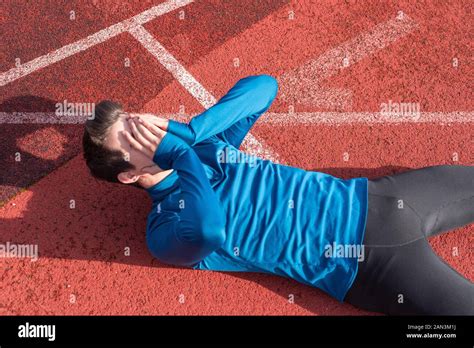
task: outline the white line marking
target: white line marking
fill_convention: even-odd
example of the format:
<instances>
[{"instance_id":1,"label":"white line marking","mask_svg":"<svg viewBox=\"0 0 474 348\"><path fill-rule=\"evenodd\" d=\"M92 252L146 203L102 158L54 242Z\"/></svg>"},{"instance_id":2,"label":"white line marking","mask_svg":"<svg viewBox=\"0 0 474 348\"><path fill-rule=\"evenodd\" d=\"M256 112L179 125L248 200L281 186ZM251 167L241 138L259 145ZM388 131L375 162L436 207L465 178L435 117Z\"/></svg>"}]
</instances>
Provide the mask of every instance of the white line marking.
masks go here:
<instances>
[{"instance_id":1,"label":"white line marking","mask_svg":"<svg viewBox=\"0 0 474 348\"><path fill-rule=\"evenodd\" d=\"M208 109L217 102L216 98L205 89L185 68L174 56L170 53L142 26L138 26L129 30L130 34L138 40L175 78L189 93L195 97L204 108ZM248 153L268 159L276 163L279 163L279 156L268 147L264 145L262 140L257 139L254 135L248 133L243 141L243 145Z\"/></svg>"},{"instance_id":2,"label":"white line marking","mask_svg":"<svg viewBox=\"0 0 474 348\"><path fill-rule=\"evenodd\" d=\"M150 21L155 18L162 15L189 4L194 0L169 0L153 7L135 16L104 29L76 42L69 44L47 54L39 57L12 69L0 74L0 86L4 86L18 79L34 72L94 46L101 43L126 31Z\"/></svg>"},{"instance_id":3,"label":"white line marking","mask_svg":"<svg viewBox=\"0 0 474 348\"><path fill-rule=\"evenodd\" d=\"M78 115L70 116L59 116L54 112L0 112L0 124L64 124L80 124L85 122L88 116L76 116Z\"/></svg>"},{"instance_id":4,"label":"white line marking","mask_svg":"<svg viewBox=\"0 0 474 348\"><path fill-rule=\"evenodd\" d=\"M266 144L264 140L256 136L249 132L245 137L242 143L243 146L249 154L269 160L275 163L281 163L281 159L278 153L274 151Z\"/></svg>"},{"instance_id":5,"label":"white line marking","mask_svg":"<svg viewBox=\"0 0 474 348\"><path fill-rule=\"evenodd\" d=\"M274 125L311 124L343 125L354 124L377 124L428 123L437 123L441 124L452 123L474 123L474 112L470 111L466 112L462 111L454 111L452 112L421 112L417 115L384 114L380 112L317 112L283 113L268 113L263 116L263 122Z\"/></svg>"},{"instance_id":6,"label":"white line marking","mask_svg":"<svg viewBox=\"0 0 474 348\"><path fill-rule=\"evenodd\" d=\"M289 113L266 113L259 119L258 123L277 125L339 125L362 124L401 124L405 123L409 124L426 123L451 124L457 124L474 123L474 111L454 111L452 112L421 112L419 117L401 116L395 114L389 115L384 115L379 112L311 112ZM58 116L53 112L0 112L0 124L4 123L11 124L79 124L84 123L87 118L86 116ZM196 115L165 113L155 115L162 117L176 120L182 122L187 122ZM253 145L250 140L249 145Z\"/></svg>"},{"instance_id":7,"label":"white line marking","mask_svg":"<svg viewBox=\"0 0 474 348\"><path fill-rule=\"evenodd\" d=\"M335 75L344 69L379 51L395 41L409 34L417 27L417 23L406 14L377 25L369 31L343 43L337 47L329 50L317 58L309 61L298 68L284 74L279 77L280 86L279 97L292 104L302 104L323 107L333 110L351 110L352 94L350 90L327 88L321 86L324 80Z\"/></svg>"},{"instance_id":8,"label":"white line marking","mask_svg":"<svg viewBox=\"0 0 474 348\"><path fill-rule=\"evenodd\" d=\"M138 26L129 30L130 34L143 45L143 47L151 53L174 77L186 90L198 100L201 105L207 109L217 102L216 98L209 93L175 58L171 53L169 53L143 26Z\"/></svg>"}]
</instances>

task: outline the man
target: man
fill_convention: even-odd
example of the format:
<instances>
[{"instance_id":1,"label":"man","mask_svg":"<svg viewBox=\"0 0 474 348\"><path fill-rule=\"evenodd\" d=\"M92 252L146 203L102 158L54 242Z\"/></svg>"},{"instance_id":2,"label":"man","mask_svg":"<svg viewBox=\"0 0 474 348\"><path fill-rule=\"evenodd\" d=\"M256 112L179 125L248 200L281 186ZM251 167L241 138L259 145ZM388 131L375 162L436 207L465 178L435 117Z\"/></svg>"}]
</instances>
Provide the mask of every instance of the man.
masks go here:
<instances>
[{"instance_id":1,"label":"man","mask_svg":"<svg viewBox=\"0 0 474 348\"><path fill-rule=\"evenodd\" d=\"M467 166L436 166L372 180L361 178L344 180L325 174L277 164L259 159L241 161L242 154L238 149L245 136L257 119L269 108L277 93L277 82L272 76L260 75L242 78L218 103L194 118L187 124L148 115L127 114L116 102L102 102L95 109L95 119L87 121L83 142L85 159L93 175L104 180L137 185L146 189L154 202L147 223L146 239L150 252L162 262L203 270L261 272L284 276L321 289L340 301L344 300L365 309L393 314L474 314L474 285L443 262L430 248L427 237L470 223L474 220L474 168Z\"/></svg>"}]
</instances>

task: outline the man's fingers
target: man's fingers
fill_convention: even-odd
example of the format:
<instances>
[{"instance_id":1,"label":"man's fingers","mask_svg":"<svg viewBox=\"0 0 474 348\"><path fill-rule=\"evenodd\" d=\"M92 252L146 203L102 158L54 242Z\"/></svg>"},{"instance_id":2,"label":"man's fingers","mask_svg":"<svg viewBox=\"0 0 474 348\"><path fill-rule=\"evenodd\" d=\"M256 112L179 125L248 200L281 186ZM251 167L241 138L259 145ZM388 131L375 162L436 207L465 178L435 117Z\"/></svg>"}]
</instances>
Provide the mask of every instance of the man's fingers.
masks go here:
<instances>
[{"instance_id":1,"label":"man's fingers","mask_svg":"<svg viewBox=\"0 0 474 348\"><path fill-rule=\"evenodd\" d=\"M145 147L149 149L152 145L149 140L144 137L144 136L138 129L134 119L130 119L129 122L130 127L132 131L132 133L136 140L140 143Z\"/></svg>"},{"instance_id":2,"label":"man's fingers","mask_svg":"<svg viewBox=\"0 0 474 348\"><path fill-rule=\"evenodd\" d=\"M144 150L144 149L143 145L138 142L128 131L124 130L122 133L127 141L128 141L131 147L138 150L143 152Z\"/></svg>"},{"instance_id":3,"label":"man's fingers","mask_svg":"<svg viewBox=\"0 0 474 348\"><path fill-rule=\"evenodd\" d=\"M166 134L166 132L154 124L145 119L139 119L141 120L141 124L149 131L153 134L160 139L162 139Z\"/></svg>"},{"instance_id":4,"label":"man's fingers","mask_svg":"<svg viewBox=\"0 0 474 348\"><path fill-rule=\"evenodd\" d=\"M143 120L139 118L136 118L138 119L134 119L137 121L136 126L139 132L151 143L156 145L160 142L160 137L156 135L151 131L150 131L146 125L145 125Z\"/></svg>"},{"instance_id":5,"label":"man's fingers","mask_svg":"<svg viewBox=\"0 0 474 348\"><path fill-rule=\"evenodd\" d=\"M163 130L166 131L168 126L169 121L165 118L160 117L152 114L147 114L149 113L141 114L133 113L129 115L131 116L129 117L134 118L138 117L151 123Z\"/></svg>"}]
</instances>

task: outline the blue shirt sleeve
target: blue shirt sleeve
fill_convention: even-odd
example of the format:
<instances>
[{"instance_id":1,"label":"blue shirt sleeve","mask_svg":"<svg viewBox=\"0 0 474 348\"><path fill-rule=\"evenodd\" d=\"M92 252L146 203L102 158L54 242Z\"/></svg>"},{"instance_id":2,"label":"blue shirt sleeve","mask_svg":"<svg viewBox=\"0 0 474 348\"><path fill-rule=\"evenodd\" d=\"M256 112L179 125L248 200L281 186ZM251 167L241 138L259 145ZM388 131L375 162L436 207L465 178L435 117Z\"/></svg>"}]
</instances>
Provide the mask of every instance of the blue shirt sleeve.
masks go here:
<instances>
[{"instance_id":1,"label":"blue shirt sleeve","mask_svg":"<svg viewBox=\"0 0 474 348\"><path fill-rule=\"evenodd\" d=\"M241 79L217 103L207 110L193 118L189 124L182 123L172 120L169 121L168 132L177 135L186 141L189 145L193 145L202 141L215 135L222 140L238 148L246 135L257 119L268 109L275 98L278 90L278 84L275 78L269 75L255 75Z\"/></svg>"},{"instance_id":2,"label":"blue shirt sleeve","mask_svg":"<svg viewBox=\"0 0 474 348\"><path fill-rule=\"evenodd\" d=\"M156 150L153 160L161 169L175 169L179 175L180 194L167 197L151 220L147 230L147 244L152 254L161 261L175 265L190 266L197 263L222 245L225 240L225 217L215 194L204 171L202 164L193 149L181 139L168 132Z\"/></svg>"}]
</instances>

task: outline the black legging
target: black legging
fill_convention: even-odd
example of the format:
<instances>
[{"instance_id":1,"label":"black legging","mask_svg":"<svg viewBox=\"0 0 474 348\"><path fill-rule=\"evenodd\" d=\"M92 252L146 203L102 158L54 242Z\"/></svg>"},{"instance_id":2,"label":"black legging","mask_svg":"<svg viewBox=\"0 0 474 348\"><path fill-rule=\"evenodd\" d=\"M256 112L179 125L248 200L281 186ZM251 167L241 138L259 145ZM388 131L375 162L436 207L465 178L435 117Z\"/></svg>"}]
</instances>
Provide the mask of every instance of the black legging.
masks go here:
<instances>
[{"instance_id":1,"label":"black legging","mask_svg":"<svg viewBox=\"0 0 474 348\"><path fill-rule=\"evenodd\" d=\"M461 166L435 166L410 171L369 181L369 196L367 224L364 238L365 260L359 263L359 270L352 286L346 296L345 301L363 309L395 315L474 315L474 284L461 275L435 254L428 242L427 238L474 222L474 166ZM467 253L458 257L472 258L472 254ZM469 245L471 252L474 245Z\"/></svg>"}]
</instances>

